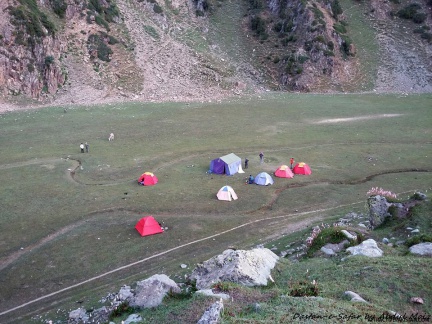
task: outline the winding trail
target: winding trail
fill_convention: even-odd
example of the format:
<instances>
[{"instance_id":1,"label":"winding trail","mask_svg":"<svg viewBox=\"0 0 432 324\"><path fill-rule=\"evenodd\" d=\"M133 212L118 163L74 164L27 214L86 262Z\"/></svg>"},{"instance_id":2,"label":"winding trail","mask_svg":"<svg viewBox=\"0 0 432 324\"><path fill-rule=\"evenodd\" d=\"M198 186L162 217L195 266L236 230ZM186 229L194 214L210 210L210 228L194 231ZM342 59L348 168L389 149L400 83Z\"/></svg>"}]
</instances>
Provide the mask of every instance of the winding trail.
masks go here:
<instances>
[{"instance_id":1,"label":"winding trail","mask_svg":"<svg viewBox=\"0 0 432 324\"><path fill-rule=\"evenodd\" d=\"M126 265L117 268L72 285L46 295L37 298L7 310L0 313L0 316L7 314L47 298L54 296L66 291L73 289L109 275L134 266L144 262L170 253L188 246L193 245L208 240L221 236L227 233L232 232L244 227L257 223L290 217L306 215L323 212L345 207L353 206L364 203L364 200L352 203L340 205L329 208L320 209L303 212L299 212L276 216L268 217L244 223L240 225L200 239L192 241L158 253L148 257ZM299 229L299 225L303 225L304 221L292 224ZM414 191L412 190L398 193L399 194L404 194ZM309 223L315 220L313 219L308 219Z\"/></svg>"},{"instance_id":2,"label":"winding trail","mask_svg":"<svg viewBox=\"0 0 432 324\"><path fill-rule=\"evenodd\" d=\"M123 266L117 268L75 284L32 300L15 307L11 308L0 313L0 316L7 314L50 297L54 296L112 274L144 262L170 253L188 246L196 244L257 223L296 216L308 215L364 203L364 201L354 202L354 203L339 205L334 207L302 212L297 212L288 214L257 219L203 238L186 243ZM289 184L283 188L275 190L271 200L265 205L257 210L245 213L252 213L271 209L281 194L286 190L297 187L305 187L322 183L348 185L353 185L367 182L380 175L397 173L412 172L431 172L427 169L423 169L411 168L409 169L395 169L370 175L363 178L350 181L320 181L310 182L306 184ZM66 233L83 224L88 220L83 220L65 227L49 235L37 242L4 258L0 263L0 270L5 268L19 258L34 249L43 246L61 235ZM67 173L72 181L82 185L95 185L82 182L75 179L75 172L82 165L80 160L69 158L56 158L54 159L38 159L22 162L0 165L0 170L39 164L54 163L67 161L72 163L72 167L67 169ZM153 169L160 170L180 161L210 153L206 152L201 152L170 162L162 163ZM124 208L108 208L108 209L92 211L89 215L93 215L108 211L125 210ZM304 225L306 221L302 221L291 224L298 229ZM273 152L286 150L291 148L280 148L275 150L268 150ZM120 182L116 182L109 184L95 184L98 185L114 185ZM307 220L308 223L315 221L316 217ZM398 194L413 192L413 190ZM342 145L333 143L328 145ZM357 144L368 145L365 143L359 143ZM350 142L349 145L354 145Z\"/></svg>"},{"instance_id":3,"label":"winding trail","mask_svg":"<svg viewBox=\"0 0 432 324\"><path fill-rule=\"evenodd\" d=\"M155 254L151 256L117 268L75 284L49 294L42 296L20 305L2 312L1 311L0 316L4 315L27 306L50 297L57 295L61 293L83 285L104 277L116 272L123 270L144 262L170 253L188 246L202 242L214 238L250 225L270 220L285 218L293 216L298 216L305 215L332 210L338 208L351 206L364 202L362 201L344 205L340 205L335 207L304 212L288 214L264 218L248 222L221 232L193 241L186 243L164 251Z\"/></svg>"}]
</instances>

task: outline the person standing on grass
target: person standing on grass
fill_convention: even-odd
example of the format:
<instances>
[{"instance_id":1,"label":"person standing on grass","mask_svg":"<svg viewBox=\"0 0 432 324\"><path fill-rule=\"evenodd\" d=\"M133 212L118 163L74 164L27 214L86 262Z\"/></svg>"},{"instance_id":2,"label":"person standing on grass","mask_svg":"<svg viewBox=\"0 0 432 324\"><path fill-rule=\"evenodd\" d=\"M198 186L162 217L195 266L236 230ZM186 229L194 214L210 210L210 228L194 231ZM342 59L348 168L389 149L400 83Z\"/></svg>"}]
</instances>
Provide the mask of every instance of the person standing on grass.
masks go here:
<instances>
[{"instance_id":1,"label":"person standing on grass","mask_svg":"<svg viewBox=\"0 0 432 324\"><path fill-rule=\"evenodd\" d=\"M260 164L262 164L264 161L264 156L263 152L260 152L259 156L260 160Z\"/></svg>"},{"instance_id":2,"label":"person standing on grass","mask_svg":"<svg viewBox=\"0 0 432 324\"><path fill-rule=\"evenodd\" d=\"M290 167L292 171L294 164L294 158L292 158L294 157L290 158Z\"/></svg>"},{"instance_id":3,"label":"person standing on grass","mask_svg":"<svg viewBox=\"0 0 432 324\"><path fill-rule=\"evenodd\" d=\"M248 164L249 160L246 158L245 157L244 168L247 169L248 168Z\"/></svg>"},{"instance_id":4,"label":"person standing on grass","mask_svg":"<svg viewBox=\"0 0 432 324\"><path fill-rule=\"evenodd\" d=\"M85 146L86 153L89 153L89 145L86 141Z\"/></svg>"},{"instance_id":5,"label":"person standing on grass","mask_svg":"<svg viewBox=\"0 0 432 324\"><path fill-rule=\"evenodd\" d=\"M81 153L84 153L84 144L82 143L81 142L80 147Z\"/></svg>"}]
</instances>

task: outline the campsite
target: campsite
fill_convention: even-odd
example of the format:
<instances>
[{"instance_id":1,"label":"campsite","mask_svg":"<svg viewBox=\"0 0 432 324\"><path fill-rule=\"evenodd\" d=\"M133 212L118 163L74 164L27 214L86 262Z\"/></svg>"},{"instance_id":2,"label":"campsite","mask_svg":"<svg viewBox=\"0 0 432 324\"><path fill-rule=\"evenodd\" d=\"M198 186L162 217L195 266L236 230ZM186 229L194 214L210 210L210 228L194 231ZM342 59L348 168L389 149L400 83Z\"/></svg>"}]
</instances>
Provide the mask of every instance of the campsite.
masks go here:
<instances>
[{"instance_id":1,"label":"campsite","mask_svg":"<svg viewBox=\"0 0 432 324\"><path fill-rule=\"evenodd\" d=\"M157 273L164 273L178 279L195 265L231 246L249 248L261 244L271 247L274 241L294 232L307 230L314 224L332 220L352 210L364 210L366 192L372 187L385 187L406 196L417 190L429 191L432 181L431 94L409 95L346 94L330 95L300 94L270 94L230 99L217 102L173 103L123 103L98 106L69 106L67 115L62 106L4 113L0 115L0 188L1 218L0 271L1 285L0 304L1 322L11 322L19 317L22 323L31 323L34 316L43 314L43 319L50 318L59 309L76 309L77 301L89 308L103 296L121 286ZM208 172L211 161L232 153L243 160L249 158L249 167L243 173L221 174ZM313 174L282 178L273 175L281 165L288 165L291 157L308 164ZM138 221L149 214L168 228L164 233L142 237L135 228ZM244 184L250 173L255 177L262 172L270 174L275 184L264 186ZM238 198L228 202L218 200L217 193L224 185L233 188ZM141 186L137 182L146 171L157 176L157 186ZM80 142L90 143L90 153L79 153ZM115 141L106 140L111 130L115 133ZM264 151L264 163L260 165L258 153ZM179 268L183 262L189 269Z\"/></svg>"}]
</instances>

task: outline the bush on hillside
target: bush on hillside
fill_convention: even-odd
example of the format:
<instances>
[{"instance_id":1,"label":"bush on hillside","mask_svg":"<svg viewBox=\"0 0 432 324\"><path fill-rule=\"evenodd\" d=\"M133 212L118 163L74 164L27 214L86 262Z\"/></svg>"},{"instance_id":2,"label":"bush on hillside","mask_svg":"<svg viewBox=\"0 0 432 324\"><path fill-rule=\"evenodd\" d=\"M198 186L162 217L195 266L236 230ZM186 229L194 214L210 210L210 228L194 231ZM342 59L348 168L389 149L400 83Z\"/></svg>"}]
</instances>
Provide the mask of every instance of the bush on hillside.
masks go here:
<instances>
[{"instance_id":1,"label":"bush on hillside","mask_svg":"<svg viewBox=\"0 0 432 324\"><path fill-rule=\"evenodd\" d=\"M420 24L424 22L426 20L427 16L425 13L416 13L413 17L412 19L414 23Z\"/></svg>"},{"instance_id":2,"label":"bush on hillside","mask_svg":"<svg viewBox=\"0 0 432 324\"><path fill-rule=\"evenodd\" d=\"M289 288L290 290L289 295L293 297L307 297L318 296L319 292L319 289L317 284L315 280L311 282L307 280L299 280L301 281L291 282L289 284Z\"/></svg>"},{"instance_id":3,"label":"bush on hillside","mask_svg":"<svg viewBox=\"0 0 432 324\"><path fill-rule=\"evenodd\" d=\"M99 35L95 34L91 34L88 39L87 42L87 47L89 51L89 53L91 53L95 51L97 52L97 56L100 60L108 62L110 61L110 56L113 52L109 46L105 43L104 38Z\"/></svg>"},{"instance_id":4,"label":"bush on hillside","mask_svg":"<svg viewBox=\"0 0 432 324\"><path fill-rule=\"evenodd\" d=\"M336 20L337 18L337 16L343 13L342 7L341 7L339 2L338 0L334 0L331 4L331 8L333 13L333 16Z\"/></svg>"},{"instance_id":5,"label":"bush on hillside","mask_svg":"<svg viewBox=\"0 0 432 324\"><path fill-rule=\"evenodd\" d=\"M410 238L405 241L405 245L408 247L410 247L414 245L426 242L432 242L432 235L426 234L422 234L420 235L416 235Z\"/></svg>"},{"instance_id":6,"label":"bush on hillside","mask_svg":"<svg viewBox=\"0 0 432 324\"><path fill-rule=\"evenodd\" d=\"M265 20L263 19L259 16L253 16L251 19L250 23L251 25L251 29L256 32L257 35L263 40L268 38L268 35L266 31L266 27Z\"/></svg>"},{"instance_id":7,"label":"bush on hillside","mask_svg":"<svg viewBox=\"0 0 432 324\"><path fill-rule=\"evenodd\" d=\"M397 11L396 15L400 18L412 20L414 22L419 24L424 22L428 16L424 13L418 12L418 10L421 10L421 6L419 4L415 3L411 3L402 9L398 11Z\"/></svg>"},{"instance_id":8,"label":"bush on hillside","mask_svg":"<svg viewBox=\"0 0 432 324\"><path fill-rule=\"evenodd\" d=\"M61 18L65 18L65 15L67 7L68 6L65 0L50 0L51 7L52 7L55 14Z\"/></svg>"},{"instance_id":9,"label":"bush on hillside","mask_svg":"<svg viewBox=\"0 0 432 324\"><path fill-rule=\"evenodd\" d=\"M159 4L155 3L153 7L153 11L158 14L162 14L163 13L163 9L162 8Z\"/></svg>"}]
</instances>

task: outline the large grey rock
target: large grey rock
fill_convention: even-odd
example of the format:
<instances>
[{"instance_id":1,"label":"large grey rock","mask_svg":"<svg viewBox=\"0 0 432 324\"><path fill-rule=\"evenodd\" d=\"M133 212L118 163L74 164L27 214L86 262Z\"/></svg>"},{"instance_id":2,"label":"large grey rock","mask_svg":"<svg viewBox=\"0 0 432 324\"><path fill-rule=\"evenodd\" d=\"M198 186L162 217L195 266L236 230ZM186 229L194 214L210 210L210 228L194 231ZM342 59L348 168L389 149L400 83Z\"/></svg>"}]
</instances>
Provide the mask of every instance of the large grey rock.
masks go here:
<instances>
[{"instance_id":1,"label":"large grey rock","mask_svg":"<svg viewBox=\"0 0 432 324\"><path fill-rule=\"evenodd\" d=\"M191 274L191 279L196 281L196 287L199 289L210 289L215 283L222 282L232 282L242 284L246 286L263 286L267 285L267 280L272 277L270 275L279 257L267 248L257 248L248 251L242 250L234 250L230 249L226 250L220 255L214 257L197 266Z\"/></svg>"},{"instance_id":2,"label":"large grey rock","mask_svg":"<svg viewBox=\"0 0 432 324\"><path fill-rule=\"evenodd\" d=\"M171 291L176 293L180 293L180 289L176 283L167 276L163 274L157 274L142 281L137 282L137 286L135 289L135 293L133 297L129 300L129 305L135 307L149 308L156 307L161 304L163 299L167 293Z\"/></svg>"},{"instance_id":3,"label":"large grey rock","mask_svg":"<svg viewBox=\"0 0 432 324\"><path fill-rule=\"evenodd\" d=\"M220 300L216 302L206 309L204 313L200 319L197 323L198 324L216 324L218 323L220 319L220 315L223 309L223 301L221 298Z\"/></svg>"},{"instance_id":4,"label":"large grey rock","mask_svg":"<svg viewBox=\"0 0 432 324\"><path fill-rule=\"evenodd\" d=\"M426 256L432 256L432 243L428 242L424 242L426 243L421 243L411 246L409 249L411 253Z\"/></svg>"},{"instance_id":5,"label":"large grey rock","mask_svg":"<svg viewBox=\"0 0 432 324\"><path fill-rule=\"evenodd\" d=\"M369 221L372 228L375 228L383 223L385 218L391 216L388 211L388 209L391 204L388 203L385 197L378 195L374 196L372 196L368 198L367 203L368 201L369 211Z\"/></svg>"},{"instance_id":6,"label":"large grey rock","mask_svg":"<svg viewBox=\"0 0 432 324\"><path fill-rule=\"evenodd\" d=\"M75 310L74 310L69 313L69 319L68 323L85 323L89 320L89 316L84 308L79 308Z\"/></svg>"},{"instance_id":7,"label":"large grey rock","mask_svg":"<svg viewBox=\"0 0 432 324\"><path fill-rule=\"evenodd\" d=\"M347 251L351 253L353 255L361 255L369 257L380 257L384 254L382 250L378 248L377 243L374 239L369 239L364 241L360 244L356 246L347 248Z\"/></svg>"},{"instance_id":8,"label":"large grey rock","mask_svg":"<svg viewBox=\"0 0 432 324\"><path fill-rule=\"evenodd\" d=\"M216 293L211 289L202 289L204 290L199 290L194 293L199 294L201 294L207 296L220 298L226 300L227 300L231 297L227 294L223 293Z\"/></svg>"},{"instance_id":9,"label":"large grey rock","mask_svg":"<svg viewBox=\"0 0 432 324\"><path fill-rule=\"evenodd\" d=\"M357 236L352 234L346 230L341 230L341 232L348 240L353 241L357 240Z\"/></svg>"},{"instance_id":10,"label":"large grey rock","mask_svg":"<svg viewBox=\"0 0 432 324\"><path fill-rule=\"evenodd\" d=\"M109 318L112 312L115 308L115 306L109 306L111 307L104 306L103 307L96 309L92 312L90 314L92 323L105 323L109 321Z\"/></svg>"},{"instance_id":11,"label":"large grey rock","mask_svg":"<svg viewBox=\"0 0 432 324\"><path fill-rule=\"evenodd\" d=\"M117 297L120 301L124 301L128 299L129 298L133 297L133 293L130 286L125 285L123 286L122 286L119 292Z\"/></svg>"},{"instance_id":12,"label":"large grey rock","mask_svg":"<svg viewBox=\"0 0 432 324\"><path fill-rule=\"evenodd\" d=\"M350 301L355 302L362 302L366 303L368 302L361 297L361 296L354 292L350 291L345 291L345 293L344 294L350 298Z\"/></svg>"},{"instance_id":13,"label":"large grey rock","mask_svg":"<svg viewBox=\"0 0 432 324\"><path fill-rule=\"evenodd\" d=\"M136 323L141 323L143 319L142 318L139 314L132 314L130 315L129 315L127 319L123 322L121 323L125 324Z\"/></svg>"}]
</instances>

